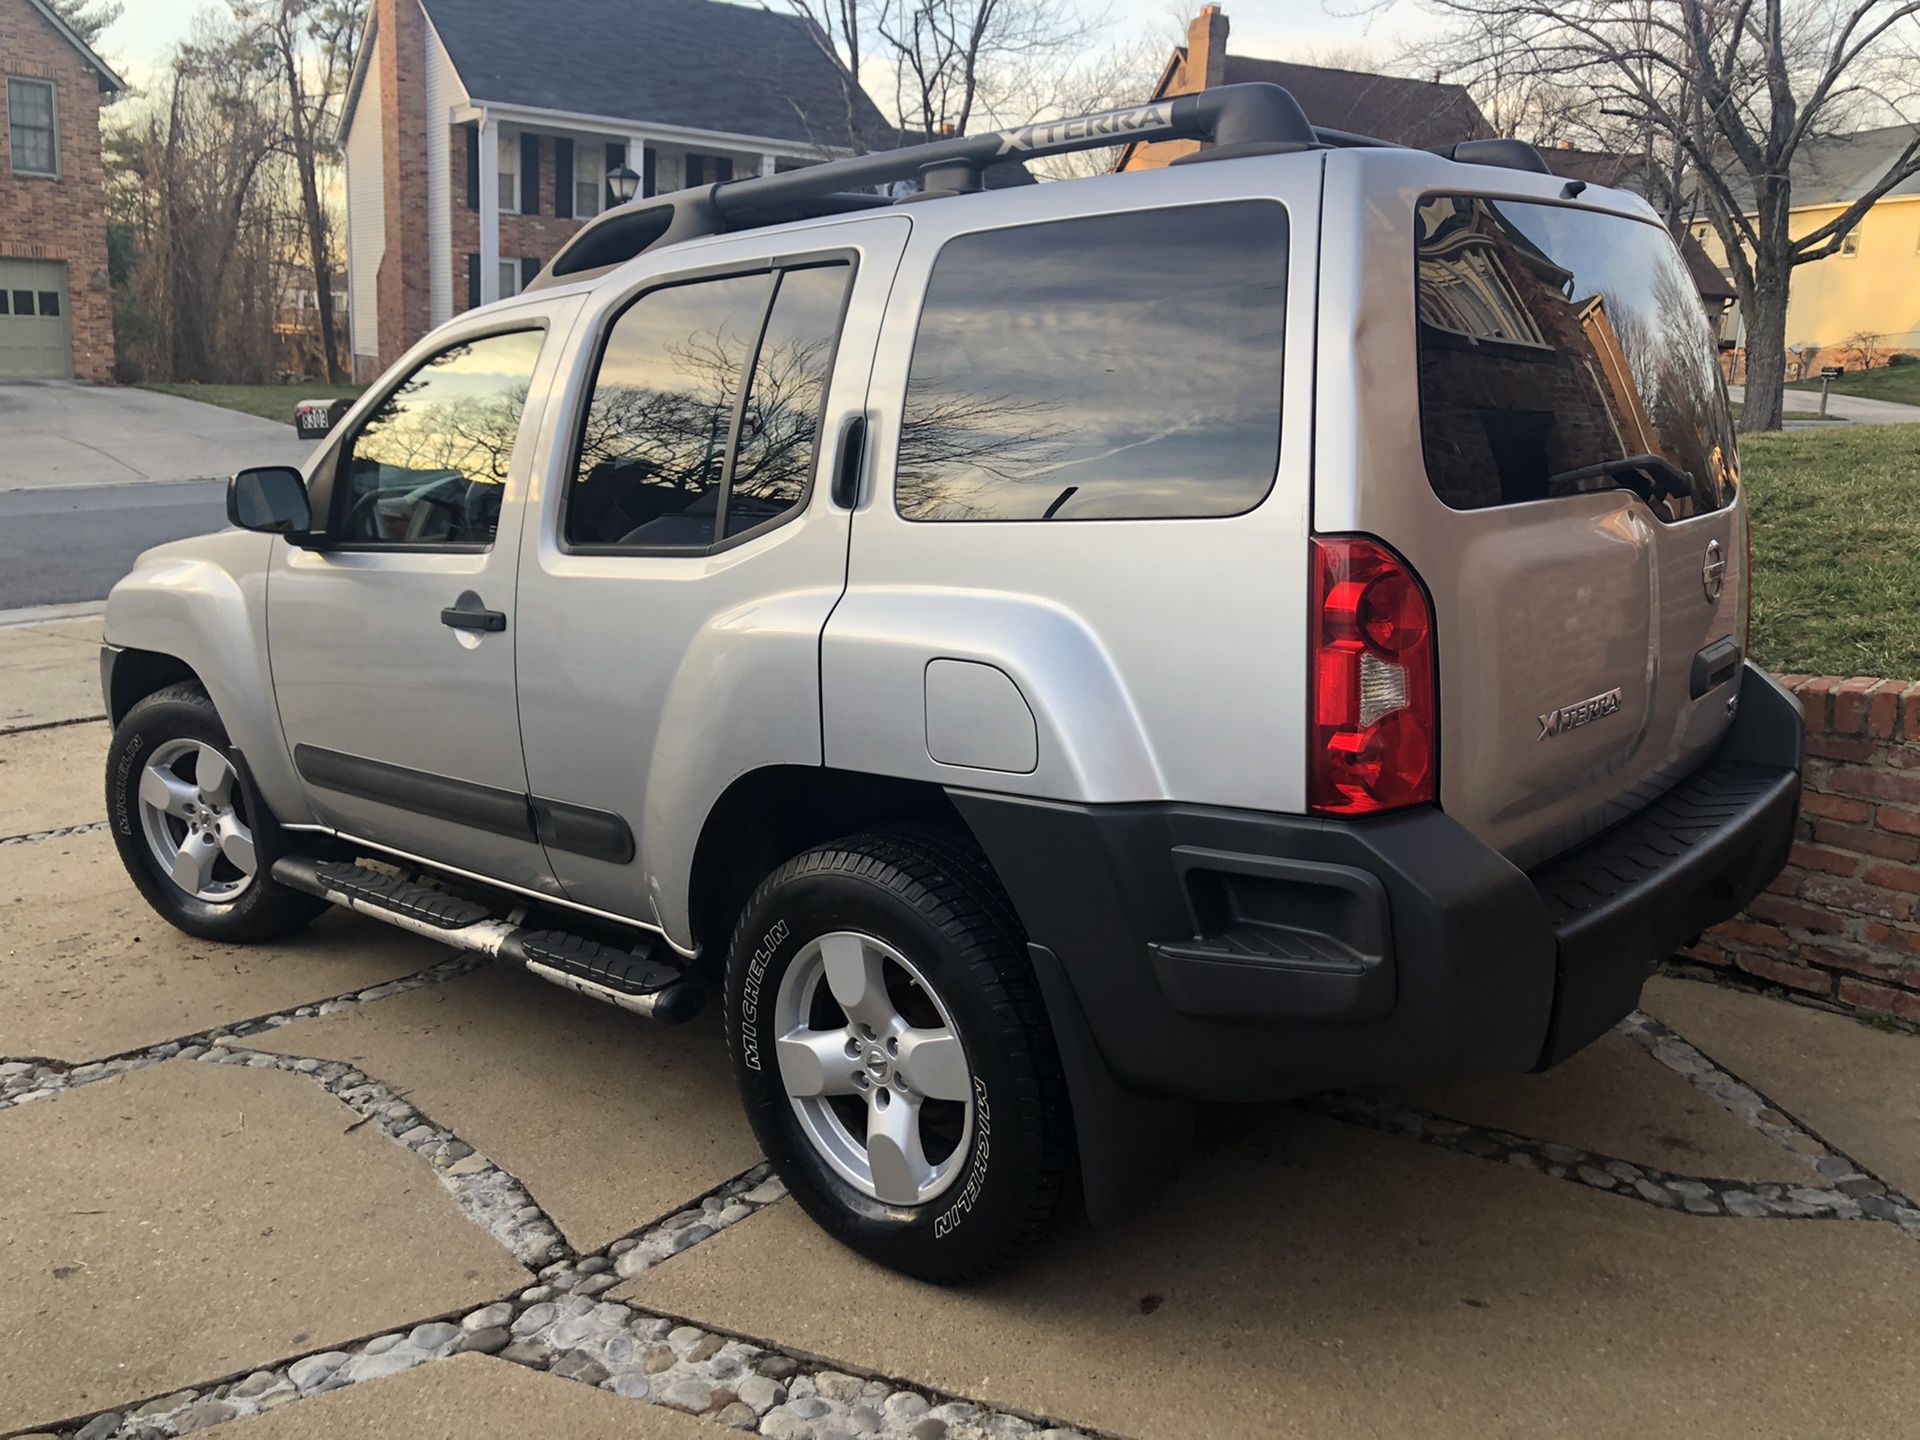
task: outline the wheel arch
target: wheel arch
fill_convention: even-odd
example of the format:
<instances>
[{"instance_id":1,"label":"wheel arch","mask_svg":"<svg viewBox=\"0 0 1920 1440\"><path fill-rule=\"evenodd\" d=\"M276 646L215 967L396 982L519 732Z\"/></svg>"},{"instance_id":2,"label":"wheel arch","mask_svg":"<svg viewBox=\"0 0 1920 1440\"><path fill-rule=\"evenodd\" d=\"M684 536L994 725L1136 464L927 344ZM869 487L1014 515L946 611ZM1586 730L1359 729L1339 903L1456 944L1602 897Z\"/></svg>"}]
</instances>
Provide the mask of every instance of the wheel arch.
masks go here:
<instances>
[{"instance_id":1,"label":"wheel arch","mask_svg":"<svg viewBox=\"0 0 1920 1440\"><path fill-rule=\"evenodd\" d=\"M742 905L762 879L784 861L808 849L886 821L924 820L974 837L943 788L932 783L815 766L780 765L758 768L737 777L711 806L694 849L689 876L688 907L703 969L717 978L724 969L726 940Z\"/></svg>"},{"instance_id":2,"label":"wheel arch","mask_svg":"<svg viewBox=\"0 0 1920 1440\"><path fill-rule=\"evenodd\" d=\"M102 688L110 725L117 727L133 707L148 696L175 684L191 682L206 690L205 683L189 664L175 656L160 652L129 647L121 649L108 648L103 654Z\"/></svg>"}]
</instances>

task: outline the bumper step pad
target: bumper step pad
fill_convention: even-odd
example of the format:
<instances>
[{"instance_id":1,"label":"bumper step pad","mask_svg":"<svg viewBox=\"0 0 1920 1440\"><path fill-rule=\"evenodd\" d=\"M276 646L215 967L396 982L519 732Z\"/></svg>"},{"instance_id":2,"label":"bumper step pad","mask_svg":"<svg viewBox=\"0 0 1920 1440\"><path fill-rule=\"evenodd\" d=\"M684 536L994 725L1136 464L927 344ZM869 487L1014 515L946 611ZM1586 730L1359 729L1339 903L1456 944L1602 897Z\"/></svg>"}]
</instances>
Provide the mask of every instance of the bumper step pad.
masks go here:
<instances>
[{"instance_id":1,"label":"bumper step pad","mask_svg":"<svg viewBox=\"0 0 1920 1440\"><path fill-rule=\"evenodd\" d=\"M514 901L510 911L451 894L424 883L351 862L292 855L275 860L271 874L279 884L455 947L517 962L539 978L650 1019L673 1024L689 1019L702 1007L705 992L701 984L678 965L656 957L653 945L627 951L569 931L520 925L527 903Z\"/></svg>"}]
</instances>

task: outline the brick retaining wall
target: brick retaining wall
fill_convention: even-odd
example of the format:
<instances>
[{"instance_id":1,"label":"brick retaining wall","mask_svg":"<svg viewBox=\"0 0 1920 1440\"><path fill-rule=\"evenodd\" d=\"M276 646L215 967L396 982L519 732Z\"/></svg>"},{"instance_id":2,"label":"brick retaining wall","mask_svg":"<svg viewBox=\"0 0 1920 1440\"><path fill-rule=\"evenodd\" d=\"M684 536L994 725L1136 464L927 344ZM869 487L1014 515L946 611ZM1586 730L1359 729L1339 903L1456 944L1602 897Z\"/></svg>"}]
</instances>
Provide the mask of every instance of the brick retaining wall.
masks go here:
<instances>
[{"instance_id":1,"label":"brick retaining wall","mask_svg":"<svg viewBox=\"0 0 1920 1440\"><path fill-rule=\"evenodd\" d=\"M1787 870L1742 915L1711 932L1684 957L1724 973L1741 974L1829 1004L1920 1023L1920 683L1869 678L1782 676L1804 706L1807 734L1805 785L1798 834Z\"/></svg>"}]
</instances>

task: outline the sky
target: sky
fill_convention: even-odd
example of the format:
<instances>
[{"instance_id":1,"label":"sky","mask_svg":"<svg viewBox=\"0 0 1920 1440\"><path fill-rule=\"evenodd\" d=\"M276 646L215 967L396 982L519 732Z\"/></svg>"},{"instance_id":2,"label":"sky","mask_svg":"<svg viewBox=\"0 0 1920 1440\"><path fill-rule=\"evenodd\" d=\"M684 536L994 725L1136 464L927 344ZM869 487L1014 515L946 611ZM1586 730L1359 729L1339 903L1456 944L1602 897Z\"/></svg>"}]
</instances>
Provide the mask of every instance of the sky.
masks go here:
<instances>
[{"instance_id":1,"label":"sky","mask_svg":"<svg viewBox=\"0 0 1920 1440\"><path fill-rule=\"evenodd\" d=\"M1405 37L1408 21L1417 18L1404 0L1387 15L1353 14L1366 0L1221 0L1232 24L1230 47L1235 53L1272 58L1310 58L1333 47L1343 52L1358 47L1389 55ZM173 45L188 34L194 16L211 7L193 0L125 0L122 16L102 35L99 48L135 85L145 82ZM1157 31L1172 35L1179 27L1171 17L1178 11L1196 11L1202 0L1187 4L1169 0L1087 0L1083 8L1095 14L1104 9L1115 42Z\"/></svg>"}]
</instances>

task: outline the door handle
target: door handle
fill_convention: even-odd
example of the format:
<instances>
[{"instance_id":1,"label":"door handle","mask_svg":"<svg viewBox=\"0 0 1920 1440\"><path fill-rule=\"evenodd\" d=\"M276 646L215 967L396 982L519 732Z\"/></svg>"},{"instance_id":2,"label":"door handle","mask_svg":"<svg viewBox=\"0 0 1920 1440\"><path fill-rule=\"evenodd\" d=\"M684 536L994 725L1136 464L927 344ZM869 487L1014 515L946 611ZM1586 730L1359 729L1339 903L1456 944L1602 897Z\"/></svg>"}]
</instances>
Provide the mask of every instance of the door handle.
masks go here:
<instances>
[{"instance_id":1,"label":"door handle","mask_svg":"<svg viewBox=\"0 0 1920 1440\"><path fill-rule=\"evenodd\" d=\"M444 608L440 613L441 624L452 628L484 632L502 632L508 627L505 613L484 608L478 597L470 591L461 596L455 606Z\"/></svg>"},{"instance_id":2,"label":"door handle","mask_svg":"<svg viewBox=\"0 0 1920 1440\"><path fill-rule=\"evenodd\" d=\"M858 414L846 420L841 433L838 460L830 491L830 498L835 505L844 509L853 509L859 498L860 481L864 467L867 427L864 414Z\"/></svg>"}]
</instances>

